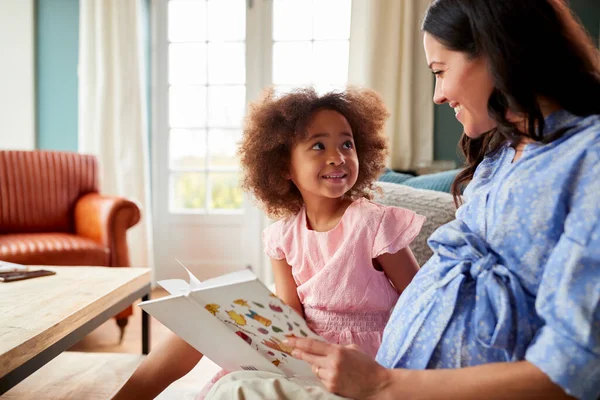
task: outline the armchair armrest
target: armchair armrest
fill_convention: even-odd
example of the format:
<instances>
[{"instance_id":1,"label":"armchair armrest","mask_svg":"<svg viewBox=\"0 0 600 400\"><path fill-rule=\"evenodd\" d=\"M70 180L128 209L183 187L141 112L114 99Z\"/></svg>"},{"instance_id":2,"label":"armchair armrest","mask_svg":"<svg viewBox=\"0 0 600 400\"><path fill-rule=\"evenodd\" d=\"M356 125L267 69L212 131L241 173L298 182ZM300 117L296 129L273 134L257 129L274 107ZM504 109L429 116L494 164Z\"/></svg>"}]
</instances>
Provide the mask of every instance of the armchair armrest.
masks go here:
<instances>
[{"instance_id":1,"label":"armchair armrest","mask_svg":"<svg viewBox=\"0 0 600 400\"><path fill-rule=\"evenodd\" d=\"M122 267L129 266L129 259L126 235L126 231L140 221L140 210L136 203L121 197L111 196L105 196L98 193L90 193L80 197L75 206L75 234L88 238L109 248L111 260L111 266Z\"/></svg>"}]
</instances>

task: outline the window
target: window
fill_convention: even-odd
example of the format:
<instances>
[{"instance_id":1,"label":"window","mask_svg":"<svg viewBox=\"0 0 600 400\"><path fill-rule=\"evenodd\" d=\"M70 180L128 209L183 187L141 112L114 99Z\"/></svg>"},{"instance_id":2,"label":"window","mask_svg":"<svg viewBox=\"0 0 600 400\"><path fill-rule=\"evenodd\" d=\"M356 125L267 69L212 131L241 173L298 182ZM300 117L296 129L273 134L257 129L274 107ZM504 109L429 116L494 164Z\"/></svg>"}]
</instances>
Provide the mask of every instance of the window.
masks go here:
<instances>
[{"instance_id":1,"label":"window","mask_svg":"<svg viewBox=\"0 0 600 400\"><path fill-rule=\"evenodd\" d=\"M169 143L170 196L169 207L171 212L190 210L206 210L241 209L242 194L238 184L238 163L235 152L236 144L241 134L241 126L245 103L245 23L246 3L240 0L171 0L168 7Z\"/></svg>"},{"instance_id":2,"label":"window","mask_svg":"<svg viewBox=\"0 0 600 400\"><path fill-rule=\"evenodd\" d=\"M298 86L313 85L318 91L324 92L342 87L347 83L351 0L275 0L273 4L273 40L272 83L283 92Z\"/></svg>"},{"instance_id":3,"label":"window","mask_svg":"<svg viewBox=\"0 0 600 400\"><path fill-rule=\"evenodd\" d=\"M243 116L247 102L248 83L259 88L273 83L281 92L300 86L313 85L321 92L343 87L347 79L351 0L255 0L249 2L242 0L168 0L168 30L167 94L168 123L159 125L168 127L168 166L168 211L177 214L208 214L241 213L244 195L239 187L239 162L236 155L237 143L241 137ZM261 1L260 6L269 8L266 14L272 16L268 29L271 33L268 43L262 36L247 29L248 5ZM247 52L250 47L255 51L264 51L271 59L262 58L272 73L267 82L256 75L249 76L246 68Z\"/></svg>"}]
</instances>

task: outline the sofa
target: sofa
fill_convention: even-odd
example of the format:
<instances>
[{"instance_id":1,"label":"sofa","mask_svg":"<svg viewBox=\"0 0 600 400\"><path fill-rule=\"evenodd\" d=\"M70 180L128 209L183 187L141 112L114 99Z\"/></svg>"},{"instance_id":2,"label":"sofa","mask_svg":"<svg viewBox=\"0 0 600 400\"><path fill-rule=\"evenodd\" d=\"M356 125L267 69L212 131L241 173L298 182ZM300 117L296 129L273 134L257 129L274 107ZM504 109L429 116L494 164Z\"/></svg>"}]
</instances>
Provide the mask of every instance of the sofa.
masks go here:
<instances>
[{"instance_id":1,"label":"sofa","mask_svg":"<svg viewBox=\"0 0 600 400\"><path fill-rule=\"evenodd\" d=\"M382 189L382 193L376 195L374 201L387 205L402 207L413 211L426 217L426 220L419 234L412 243L410 247L418 262L422 266L433 254L431 250L427 244L427 240L438 227L447 223L455 218L456 208L451 194L445 192L416 188L401 184L386 182L378 182L378 186Z\"/></svg>"},{"instance_id":2,"label":"sofa","mask_svg":"<svg viewBox=\"0 0 600 400\"><path fill-rule=\"evenodd\" d=\"M91 266L129 267L129 259L126 231L140 220L140 210L136 203L124 198L99 194L99 169L97 160L94 156L68 152L48 151L0 151L0 260L28 265ZM131 306L115 317L122 336L132 310Z\"/></svg>"}]
</instances>

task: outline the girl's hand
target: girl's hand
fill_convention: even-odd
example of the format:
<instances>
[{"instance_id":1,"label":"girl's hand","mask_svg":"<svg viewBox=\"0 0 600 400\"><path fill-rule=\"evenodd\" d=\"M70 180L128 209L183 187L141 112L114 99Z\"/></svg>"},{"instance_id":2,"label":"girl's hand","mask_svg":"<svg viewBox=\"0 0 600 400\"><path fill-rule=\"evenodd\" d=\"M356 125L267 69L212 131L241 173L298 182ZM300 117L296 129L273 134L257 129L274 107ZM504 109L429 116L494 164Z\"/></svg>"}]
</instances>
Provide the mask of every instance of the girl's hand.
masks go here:
<instances>
[{"instance_id":1,"label":"girl's hand","mask_svg":"<svg viewBox=\"0 0 600 400\"><path fill-rule=\"evenodd\" d=\"M290 338L285 343L294 348L292 355L311 364L313 371L330 392L355 399L364 399L373 398L385 388L389 382L389 371L380 365L368 355L363 352L356 345L344 346L330 344L315 340L309 339Z\"/></svg>"}]
</instances>

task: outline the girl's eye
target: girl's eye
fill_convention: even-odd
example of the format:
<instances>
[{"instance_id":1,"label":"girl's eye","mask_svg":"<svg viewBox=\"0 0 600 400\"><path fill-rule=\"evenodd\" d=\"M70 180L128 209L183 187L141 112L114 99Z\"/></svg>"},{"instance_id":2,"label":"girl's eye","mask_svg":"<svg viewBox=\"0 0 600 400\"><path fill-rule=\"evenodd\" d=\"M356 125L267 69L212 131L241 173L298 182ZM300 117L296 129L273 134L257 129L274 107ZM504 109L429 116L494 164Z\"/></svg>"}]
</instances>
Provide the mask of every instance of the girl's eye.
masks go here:
<instances>
[{"instance_id":1,"label":"girl's eye","mask_svg":"<svg viewBox=\"0 0 600 400\"><path fill-rule=\"evenodd\" d=\"M352 142L351 141L347 141L343 144L343 148L346 149L352 149L354 147Z\"/></svg>"},{"instance_id":2,"label":"girl's eye","mask_svg":"<svg viewBox=\"0 0 600 400\"><path fill-rule=\"evenodd\" d=\"M439 70L436 70L432 71L433 74L436 78L441 76L442 75L444 71Z\"/></svg>"},{"instance_id":3,"label":"girl's eye","mask_svg":"<svg viewBox=\"0 0 600 400\"><path fill-rule=\"evenodd\" d=\"M321 143L320 142L315 144L314 144L312 148L312 150L322 150L326 147Z\"/></svg>"}]
</instances>

